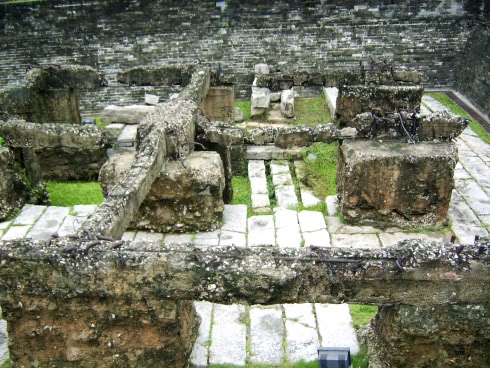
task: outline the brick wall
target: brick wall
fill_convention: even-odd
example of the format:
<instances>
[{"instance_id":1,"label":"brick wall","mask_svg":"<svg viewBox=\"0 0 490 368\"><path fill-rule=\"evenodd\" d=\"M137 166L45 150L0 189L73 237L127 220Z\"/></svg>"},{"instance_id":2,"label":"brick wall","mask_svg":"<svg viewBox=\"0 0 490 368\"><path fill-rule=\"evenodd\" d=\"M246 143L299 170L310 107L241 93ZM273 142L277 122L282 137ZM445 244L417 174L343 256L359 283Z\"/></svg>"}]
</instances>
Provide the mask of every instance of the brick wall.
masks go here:
<instances>
[{"instance_id":1,"label":"brick wall","mask_svg":"<svg viewBox=\"0 0 490 368\"><path fill-rule=\"evenodd\" d=\"M354 66L369 56L393 58L398 63L414 67L424 72L428 83L434 85L452 85L455 61L464 46L470 32L472 13L467 11L460 0L378 0L301 0L279 1L247 0L226 0L224 10L216 6L216 0L116 0L97 1L77 0L51 1L0 5L0 84L14 83L21 78L27 65L35 63L78 63L94 66L107 74L111 86L99 95L86 95L82 102L82 112L97 110L110 103L141 102L145 88L118 88L114 75L123 68L144 64L176 62L195 62L198 56L203 63L221 63L225 72L233 72L236 76L238 96L246 91L245 85L253 79L251 72L255 63L263 61L273 64L288 63L311 69L318 68L342 69Z\"/></svg>"}]
</instances>

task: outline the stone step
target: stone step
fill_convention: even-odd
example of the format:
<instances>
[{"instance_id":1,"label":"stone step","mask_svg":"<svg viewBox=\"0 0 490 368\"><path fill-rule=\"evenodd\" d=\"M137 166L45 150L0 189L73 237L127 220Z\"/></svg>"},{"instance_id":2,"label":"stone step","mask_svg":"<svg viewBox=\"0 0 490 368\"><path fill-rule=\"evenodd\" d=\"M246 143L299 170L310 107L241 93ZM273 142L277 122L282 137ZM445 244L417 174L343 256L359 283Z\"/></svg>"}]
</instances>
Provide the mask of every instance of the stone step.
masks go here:
<instances>
[{"instance_id":1,"label":"stone step","mask_svg":"<svg viewBox=\"0 0 490 368\"><path fill-rule=\"evenodd\" d=\"M270 202L267 185L266 173L266 169L265 164L263 160L248 160L248 173L251 186L251 197L253 210L257 212L266 211L270 211Z\"/></svg>"},{"instance_id":2,"label":"stone step","mask_svg":"<svg viewBox=\"0 0 490 368\"><path fill-rule=\"evenodd\" d=\"M436 100L432 97L428 95L423 95L422 100L422 104L426 106L431 112L437 112L447 110L447 107L442 104L438 101Z\"/></svg>"},{"instance_id":3,"label":"stone step","mask_svg":"<svg viewBox=\"0 0 490 368\"><path fill-rule=\"evenodd\" d=\"M301 155L302 149L297 147L296 148L284 149L277 147L273 145L248 145L246 152L246 160L292 160L299 159L303 156Z\"/></svg>"}]
</instances>

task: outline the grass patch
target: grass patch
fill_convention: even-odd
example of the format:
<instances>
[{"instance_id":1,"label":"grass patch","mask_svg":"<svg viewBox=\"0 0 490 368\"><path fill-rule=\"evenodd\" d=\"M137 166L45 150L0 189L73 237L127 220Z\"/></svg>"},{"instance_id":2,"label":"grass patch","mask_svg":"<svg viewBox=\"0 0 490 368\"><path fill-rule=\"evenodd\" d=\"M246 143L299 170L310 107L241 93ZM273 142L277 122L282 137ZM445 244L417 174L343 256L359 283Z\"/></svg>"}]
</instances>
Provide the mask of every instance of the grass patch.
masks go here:
<instances>
[{"instance_id":1,"label":"grass patch","mask_svg":"<svg viewBox=\"0 0 490 368\"><path fill-rule=\"evenodd\" d=\"M97 182L47 182L47 189L51 203L51 205L56 206L70 207L76 205L100 204L104 201L102 190L100 184Z\"/></svg>"},{"instance_id":2,"label":"grass patch","mask_svg":"<svg viewBox=\"0 0 490 368\"><path fill-rule=\"evenodd\" d=\"M328 108L325 102L323 95L316 98L295 98L295 119L294 124L296 125L315 126L319 124L329 123L332 121L330 113Z\"/></svg>"},{"instance_id":3,"label":"grass patch","mask_svg":"<svg viewBox=\"0 0 490 368\"><path fill-rule=\"evenodd\" d=\"M368 368L369 366L369 361L366 347L361 347L361 349L359 353L354 356L352 356L352 368Z\"/></svg>"},{"instance_id":4,"label":"grass patch","mask_svg":"<svg viewBox=\"0 0 490 368\"><path fill-rule=\"evenodd\" d=\"M251 101L249 100L235 100L235 107L237 107L242 111L244 116L244 120L246 121L251 119Z\"/></svg>"},{"instance_id":5,"label":"grass patch","mask_svg":"<svg viewBox=\"0 0 490 368\"><path fill-rule=\"evenodd\" d=\"M488 144L490 144L490 135L480 123L472 118L468 113L446 94L441 92L432 92L427 94L435 99L447 107L451 111L456 114L470 121L470 127L482 140Z\"/></svg>"},{"instance_id":6,"label":"grass patch","mask_svg":"<svg viewBox=\"0 0 490 368\"><path fill-rule=\"evenodd\" d=\"M10 359L9 359L5 361L0 367L1 368L10 368L12 367Z\"/></svg>"},{"instance_id":7,"label":"grass patch","mask_svg":"<svg viewBox=\"0 0 490 368\"><path fill-rule=\"evenodd\" d=\"M367 325L370 321L376 314L379 308L376 306L357 304L350 304L349 306L352 319L353 325L356 329L362 326Z\"/></svg>"},{"instance_id":8,"label":"grass patch","mask_svg":"<svg viewBox=\"0 0 490 368\"><path fill-rule=\"evenodd\" d=\"M0 138L0 147L2 147L3 146L5 142L3 137L1 135Z\"/></svg>"},{"instance_id":9,"label":"grass patch","mask_svg":"<svg viewBox=\"0 0 490 368\"><path fill-rule=\"evenodd\" d=\"M316 143L303 149L303 157L305 164L305 177L308 185L320 199L324 199L327 195L335 195L336 191L336 176L337 154L337 143ZM309 154L316 156L315 160L308 159Z\"/></svg>"},{"instance_id":10,"label":"grass patch","mask_svg":"<svg viewBox=\"0 0 490 368\"><path fill-rule=\"evenodd\" d=\"M251 190L249 178L244 176L236 176L232 178L233 198L231 204L236 205L246 205L247 209L248 217L253 216L253 211L251 197Z\"/></svg>"}]
</instances>

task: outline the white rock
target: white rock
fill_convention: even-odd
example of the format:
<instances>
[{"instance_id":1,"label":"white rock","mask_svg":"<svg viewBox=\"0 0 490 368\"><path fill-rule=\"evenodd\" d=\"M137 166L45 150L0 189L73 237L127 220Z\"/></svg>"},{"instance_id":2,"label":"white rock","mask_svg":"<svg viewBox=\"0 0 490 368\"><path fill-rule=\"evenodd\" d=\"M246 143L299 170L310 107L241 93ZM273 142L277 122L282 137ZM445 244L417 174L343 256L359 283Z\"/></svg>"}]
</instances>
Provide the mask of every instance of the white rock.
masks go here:
<instances>
[{"instance_id":1,"label":"white rock","mask_svg":"<svg viewBox=\"0 0 490 368\"><path fill-rule=\"evenodd\" d=\"M357 134L357 129L355 128L351 128L347 127L340 130L340 137L343 138L355 138Z\"/></svg>"},{"instance_id":2,"label":"white rock","mask_svg":"<svg viewBox=\"0 0 490 368\"><path fill-rule=\"evenodd\" d=\"M133 147L136 140L138 126L136 125L126 125L117 139L117 142L119 146L124 147Z\"/></svg>"},{"instance_id":3,"label":"white rock","mask_svg":"<svg viewBox=\"0 0 490 368\"><path fill-rule=\"evenodd\" d=\"M150 94L145 94L145 104L150 105L157 105L159 102L159 96Z\"/></svg>"},{"instance_id":4,"label":"white rock","mask_svg":"<svg viewBox=\"0 0 490 368\"><path fill-rule=\"evenodd\" d=\"M284 186L276 186L275 189L277 204L280 207L288 209L292 209L297 208L299 202L296 194L294 186L290 185Z\"/></svg>"},{"instance_id":5,"label":"white rock","mask_svg":"<svg viewBox=\"0 0 490 368\"><path fill-rule=\"evenodd\" d=\"M145 118L148 113L152 112L155 108L155 106L137 105L124 106L120 106L110 105L105 108L102 112L101 116L103 120L107 123L139 124L143 118Z\"/></svg>"},{"instance_id":6,"label":"white rock","mask_svg":"<svg viewBox=\"0 0 490 368\"><path fill-rule=\"evenodd\" d=\"M327 230L325 229L324 229L312 232L305 232L302 234L304 239L304 247L316 246L319 247L330 247L331 245L330 240L330 236Z\"/></svg>"},{"instance_id":7,"label":"white rock","mask_svg":"<svg viewBox=\"0 0 490 368\"><path fill-rule=\"evenodd\" d=\"M338 88L334 87L324 87L323 90L326 101L326 103L329 109L332 118L334 119L335 117L336 107L338 95Z\"/></svg>"},{"instance_id":8,"label":"white rock","mask_svg":"<svg viewBox=\"0 0 490 368\"><path fill-rule=\"evenodd\" d=\"M258 63L260 64L256 64L254 68L255 74L264 75L266 75L270 73L269 67L268 64L264 63Z\"/></svg>"},{"instance_id":9,"label":"white rock","mask_svg":"<svg viewBox=\"0 0 490 368\"><path fill-rule=\"evenodd\" d=\"M268 194L267 183L267 181L265 177L251 177L250 180L251 190L252 194Z\"/></svg>"},{"instance_id":10,"label":"white rock","mask_svg":"<svg viewBox=\"0 0 490 368\"><path fill-rule=\"evenodd\" d=\"M269 89L266 88L252 87L252 95L251 99L252 105L252 109L258 109L256 108L265 109L269 108L270 102L270 93Z\"/></svg>"},{"instance_id":11,"label":"white rock","mask_svg":"<svg viewBox=\"0 0 490 368\"><path fill-rule=\"evenodd\" d=\"M303 203L304 207L308 208L311 207L321 204L321 200L314 194L312 190L303 185L300 186L300 187L302 203Z\"/></svg>"},{"instance_id":12,"label":"white rock","mask_svg":"<svg viewBox=\"0 0 490 368\"><path fill-rule=\"evenodd\" d=\"M255 177L266 178L266 171L265 164L263 160L249 160L248 163L248 174L249 178Z\"/></svg>"},{"instance_id":13,"label":"white rock","mask_svg":"<svg viewBox=\"0 0 490 368\"><path fill-rule=\"evenodd\" d=\"M313 304L285 304L284 307L286 318L285 324L286 328L286 352L288 360L292 362L305 361L315 361L318 357L317 349L320 345L316 328L315 317L313 313Z\"/></svg>"},{"instance_id":14,"label":"white rock","mask_svg":"<svg viewBox=\"0 0 490 368\"><path fill-rule=\"evenodd\" d=\"M291 118L295 116L295 111L294 100L295 94L293 90L284 90L281 95L281 101L280 106L282 115L287 118Z\"/></svg>"}]
</instances>

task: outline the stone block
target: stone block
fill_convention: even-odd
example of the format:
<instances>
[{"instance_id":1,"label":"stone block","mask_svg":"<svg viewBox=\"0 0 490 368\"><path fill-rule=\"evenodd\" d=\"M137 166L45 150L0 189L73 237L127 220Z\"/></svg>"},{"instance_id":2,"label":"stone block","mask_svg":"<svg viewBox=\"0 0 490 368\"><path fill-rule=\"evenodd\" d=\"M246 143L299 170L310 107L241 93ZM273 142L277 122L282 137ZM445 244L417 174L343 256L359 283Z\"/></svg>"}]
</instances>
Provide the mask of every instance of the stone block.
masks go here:
<instances>
[{"instance_id":1,"label":"stone block","mask_svg":"<svg viewBox=\"0 0 490 368\"><path fill-rule=\"evenodd\" d=\"M283 359L283 330L282 311L280 305L267 306L269 307L255 306L251 307L250 312L250 342L251 362L254 364L268 364L279 365Z\"/></svg>"},{"instance_id":2,"label":"stone block","mask_svg":"<svg viewBox=\"0 0 490 368\"><path fill-rule=\"evenodd\" d=\"M160 173L133 219L132 226L138 229L165 232L205 231L213 230L221 225L224 207L223 199L224 183L224 171L222 162L219 155L215 152L192 152L183 162L177 161L170 161L161 169ZM126 174L131 166L135 154L129 151L123 151L109 159L101 171L100 180L105 193L111 193L117 187L116 185Z\"/></svg>"},{"instance_id":3,"label":"stone block","mask_svg":"<svg viewBox=\"0 0 490 368\"><path fill-rule=\"evenodd\" d=\"M267 215L262 216L253 216L248 219L248 246L275 246L275 237L274 220L273 216Z\"/></svg>"},{"instance_id":4,"label":"stone block","mask_svg":"<svg viewBox=\"0 0 490 368\"><path fill-rule=\"evenodd\" d=\"M442 305L412 306L408 305L390 306L382 306L374 320L372 332L369 341L370 366L381 367L404 367L419 368L435 366L445 367L472 368L488 367L490 363L490 352L489 345L490 317L488 305L459 305L448 304Z\"/></svg>"},{"instance_id":5,"label":"stone block","mask_svg":"<svg viewBox=\"0 0 490 368\"><path fill-rule=\"evenodd\" d=\"M249 145L247 147L246 156L248 160L277 160L302 159L302 149L298 147L288 149L284 149L271 145L259 146Z\"/></svg>"},{"instance_id":6,"label":"stone block","mask_svg":"<svg viewBox=\"0 0 490 368\"><path fill-rule=\"evenodd\" d=\"M337 100L336 111L337 123L339 127L344 127L348 126L354 117L359 114L366 112L376 111L383 115L388 112L403 110L408 112L412 112L419 109L424 89L422 86L386 86L340 85Z\"/></svg>"},{"instance_id":7,"label":"stone block","mask_svg":"<svg viewBox=\"0 0 490 368\"><path fill-rule=\"evenodd\" d=\"M256 64L254 68L255 74L262 75L268 75L270 72L268 64L264 63L258 63L260 64Z\"/></svg>"},{"instance_id":8,"label":"stone block","mask_svg":"<svg viewBox=\"0 0 490 368\"><path fill-rule=\"evenodd\" d=\"M282 115L287 118L293 118L295 114L295 109L294 102L295 94L293 90L286 90L282 92L281 97L281 101L280 106Z\"/></svg>"},{"instance_id":9,"label":"stone block","mask_svg":"<svg viewBox=\"0 0 490 368\"><path fill-rule=\"evenodd\" d=\"M180 301L151 299L147 297L143 300L125 298L121 300L110 298L77 298L58 300L48 297L31 297L25 296L11 304L1 303L9 324L10 357L14 365L29 367L34 361L39 366L60 368L73 367L157 367L182 368L187 367L188 359L197 336L199 320L191 301Z\"/></svg>"},{"instance_id":10,"label":"stone block","mask_svg":"<svg viewBox=\"0 0 490 368\"><path fill-rule=\"evenodd\" d=\"M201 107L203 112L207 116L213 121L218 121L233 122L234 120L235 109L234 104L234 91L233 87L210 87Z\"/></svg>"},{"instance_id":11,"label":"stone block","mask_svg":"<svg viewBox=\"0 0 490 368\"><path fill-rule=\"evenodd\" d=\"M339 209L347 222L360 225L399 226L432 226L446 224L450 199L454 184L453 176L457 158L457 152L454 143L421 143L413 145L396 142L360 141L345 141L339 148L337 174L337 192L340 200Z\"/></svg>"},{"instance_id":12,"label":"stone block","mask_svg":"<svg viewBox=\"0 0 490 368\"><path fill-rule=\"evenodd\" d=\"M251 99L252 105L252 111L255 107L255 109L268 109L270 104L270 93L269 89L265 88L253 87L252 90L252 95Z\"/></svg>"},{"instance_id":13,"label":"stone block","mask_svg":"<svg viewBox=\"0 0 490 368\"><path fill-rule=\"evenodd\" d=\"M107 123L139 124L147 115L149 113L155 110L155 106L140 105L120 106L111 105L104 108L101 114L102 119Z\"/></svg>"},{"instance_id":14,"label":"stone block","mask_svg":"<svg viewBox=\"0 0 490 368\"><path fill-rule=\"evenodd\" d=\"M157 105L159 102L159 96L150 94L145 94L145 104L148 105Z\"/></svg>"},{"instance_id":15,"label":"stone block","mask_svg":"<svg viewBox=\"0 0 490 368\"><path fill-rule=\"evenodd\" d=\"M335 119L336 107L338 95L338 88L334 87L324 87L323 90L324 95L327 107L329 108L330 116L331 114L332 119Z\"/></svg>"}]
</instances>

